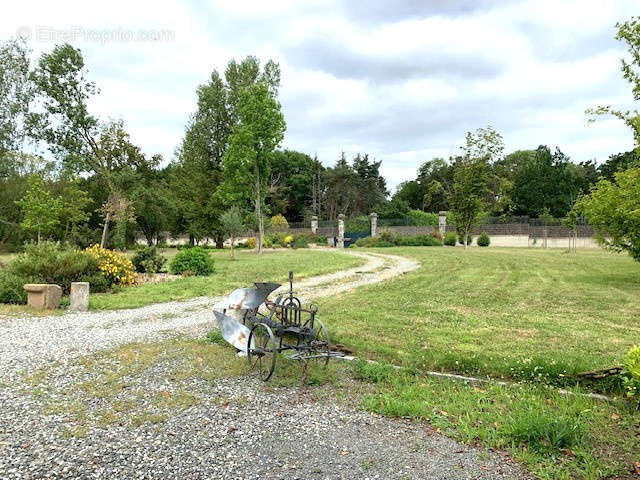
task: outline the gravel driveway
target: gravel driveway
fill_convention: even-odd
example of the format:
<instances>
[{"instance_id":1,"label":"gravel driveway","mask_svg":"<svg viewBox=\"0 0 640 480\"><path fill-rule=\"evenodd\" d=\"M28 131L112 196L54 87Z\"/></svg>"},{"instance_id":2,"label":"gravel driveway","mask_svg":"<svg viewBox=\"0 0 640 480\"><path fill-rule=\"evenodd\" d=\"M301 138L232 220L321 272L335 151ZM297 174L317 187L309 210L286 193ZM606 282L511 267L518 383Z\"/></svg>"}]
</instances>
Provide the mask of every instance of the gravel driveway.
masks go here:
<instances>
[{"instance_id":1,"label":"gravel driveway","mask_svg":"<svg viewBox=\"0 0 640 480\"><path fill-rule=\"evenodd\" d=\"M219 298L199 298L184 302L167 303L129 310L67 314L49 317L0 318L0 478L107 478L256 479L261 478L314 479L371 478L478 479L529 478L508 456L465 446L430 430L427 424L385 418L361 411L355 405L336 396L330 386L307 388L273 388L250 376L220 377L214 381L190 378L179 387L200 399L194 405L175 411L162 422L144 422L138 428L116 423L100 426L92 422L82 436L67 435L73 416L69 406L93 412L100 407L100 399L85 395L78 389L66 389L59 401L69 407L54 414L43 410L47 397L82 377L82 361L87 354L134 341L156 341L182 333L200 334L212 327L211 307ZM331 295L365 284L378 282L417 268L417 263L398 256L356 253L368 259L365 266L300 282L297 288L303 298ZM170 365L161 363L141 375L130 378L121 395L137 392L138 398L169 388ZM56 376L45 385L24 384L24 374L34 374L41 366L56 370Z\"/></svg>"},{"instance_id":2,"label":"gravel driveway","mask_svg":"<svg viewBox=\"0 0 640 480\"><path fill-rule=\"evenodd\" d=\"M134 309L72 313L43 317L0 317L0 372L6 381L14 378L18 372L35 368L41 364L54 361L62 361L99 350L134 341L161 339L181 333L202 333L216 323L211 307L223 297L201 297L186 301L161 303ZM399 256L349 252L344 253L364 258L368 261L362 266L334 273L303 279L295 284L299 296L304 300L337 294L367 284L383 281L419 267L417 262Z\"/></svg>"}]
</instances>

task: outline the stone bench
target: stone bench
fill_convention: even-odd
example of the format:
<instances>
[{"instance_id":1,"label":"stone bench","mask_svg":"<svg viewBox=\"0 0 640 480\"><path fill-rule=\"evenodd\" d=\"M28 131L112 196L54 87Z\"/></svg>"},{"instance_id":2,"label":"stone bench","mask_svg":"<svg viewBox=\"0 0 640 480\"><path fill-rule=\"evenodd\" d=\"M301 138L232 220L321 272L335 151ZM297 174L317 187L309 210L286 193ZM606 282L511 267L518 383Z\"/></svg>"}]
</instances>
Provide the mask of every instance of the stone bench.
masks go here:
<instances>
[{"instance_id":1,"label":"stone bench","mask_svg":"<svg viewBox=\"0 0 640 480\"><path fill-rule=\"evenodd\" d=\"M35 309L54 309L59 308L62 292L62 290L60 286L52 284L25 284L23 288L27 293L28 296L27 305Z\"/></svg>"}]
</instances>

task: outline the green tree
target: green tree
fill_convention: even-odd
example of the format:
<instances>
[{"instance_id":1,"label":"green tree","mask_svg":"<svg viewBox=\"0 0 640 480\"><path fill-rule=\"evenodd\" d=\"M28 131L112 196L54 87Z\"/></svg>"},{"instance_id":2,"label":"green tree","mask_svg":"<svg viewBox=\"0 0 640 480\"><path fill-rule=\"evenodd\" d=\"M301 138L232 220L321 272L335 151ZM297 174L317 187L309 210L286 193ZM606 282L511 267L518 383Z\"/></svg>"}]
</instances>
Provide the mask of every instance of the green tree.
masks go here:
<instances>
[{"instance_id":1,"label":"green tree","mask_svg":"<svg viewBox=\"0 0 640 480\"><path fill-rule=\"evenodd\" d=\"M193 241L209 236L214 237L218 247L222 248L223 234L219 218L224 209L225 201L217 192L223 180L222 169L222 161L230 142L230 136L235 126L239 121L238 103L243 89L262 81L273 95L277 93L280 77L278 65L269 60L261 70L259 59L249 56L239 62L230 60L224 73L224 78L214 69L208 82L198 87L197 92L198 100L197 109L190 119L183 142L178 152L177 159L171 167L170 186L179 215L175 224L188 233Z\"/></svg>"},{"instance_id":2,"label":"green tree","mask_svg":"<svg viewBox=\"0 0 640 480\"><path fill-rule=\"evenodd\" d=\"M219 217L222 228L226 235L228 235L230 239L231 249L231 257L235 259L234 252L234 247L236 239L245 231L245 226L243 220L243 216L240 210L237 206L233 206Z\"/></svg>"},{"instance_id":3,"label":"green tree","mask_svg":"<svg viewBox=\"0 0 640 480\"><path fill-rule=\"evenodd\" d=\"M502 135L489 126L485 128L478 128L475 133L467 132L465 139L465 145L461 148L463 151L463 156L468 160L472 159L485 162L491 164L502 158L504 148L504 144Z\"/></svg>"},{"instance_id":4,"label":"green tree","mask_svg":"<svg viewBox=\"0 0 640 480\"><path fill-rule=\"evenodd\" d=\"M28 183L29 187L24 197L15 202L22 209L23 218L20 224L25 231L37 234L37 242L41 243L41 236L52 233L59 223L63 207L61 198L53 198L47 189L43 180L39 175L33 175L29 177Z\"/></svg>"},{"instance_id":5,"label":"green tree","mask_svg":"<svg viewBox=\"0 0 640 480\"><path fill-rule=\"evenodd\" d=\"M598 241L606 248L616 251L627 251L636 261L640 261L640 167L634 167L614 173L615 181L603 179L598 182L589 194L582 197L576 202L576 210L584 215L595 229Z\"/></svg>"},{"instance_id":6,"label":"green tree","mask_svg":"<svg viewBox=\"0 0 640 480\"><path fill-rule=\"evenodd\" d=\"M61 197L62 201L61 222L65 235L71 234L72 237L75 237L76 230L79 224L86 222L90 218L87 209L91 202L87 192L79 188L77 181L72 181L64 186Z\"/></svg>"},{"instance_id":7,"label":"green tree","mask_svg":"<svg viewBox=\"0 0 640 480\"><path fill-rule=\"evenodd\" d=\"M38 66L32 76L35 86L41 95L44 112L31 114L30 121L34 137L47 142L52 153L61 159L65 168L71 172L95 174L105 183L109 196L109 201L112 205L119 204L124 197L118 187L117 174L125 166L135 164L143 157L138 148L131 143L122 121L109 121L101 125L97 118L89 113L88 101L99 92L95 84L86 79L87 74L81 52L68 44L56 46L51 53L45 53L39 58ZM109 226L113 212L113 208L104 208L105 215L101 243L102 247L106 246Z\"/></svg>"},{"instance_id":8,"label":"green tree","mask_svg":"<svg viewBox=\"0 0 640 480\"><path fill-rule=\"evenodd\" d=\"M450 217L455 225L458 232L463 238L465 250L468 246L468 237L471 233L473 228L480 220L487 206L487 198L489 178L488 165L483 161L461 161L455 168L453 190L449 202L451 207L450 212Z\"/></svg>"},{"instance_id":9,"label":"green tree","mask_svg":"<svg viewBox=\"0 0 640 480\"><path fill-rule=\"evenodd\" d=\"M251 199L254 205L258 226L258 253L261 254L264 235L264 199L267 192L267 182L269 178L272 154L282 141L286 125L280 105L266 83L260 82L246 88L240 92L236 108L238 120L230 137L229 146L223 160L223 168L225 176L223 195L234 203Z\"/></svg>"},{"instance_id":10,"label":"green tree","mask_svg":"<svg viewBox=\"0 0 640 480\"><path fill-rule=\"evenodd\" d=\"M535 152L534 156L525 160L520 166L514 182L513 193L513 200L515 204L515 212L520 215L527 215L533 217L539 217L546 208L553 217L564 217L571 208L579 192L579 187L571 169L569 160L558 148L553 154L547 146L540 146Z\"/></svg>"},{"instance_id":11,"label":"green tree","mask_svg":"<svg viewBox=\"0 0 640 480\"><path fill-rule=\"evenodd\" d=\"M270 206L273 214L282 214L290 221L302 221L310 212L313 208L314 174L314 159L304 153L291 150L273 152L267 202Z\"/></svg>"},{"instance_id":12,"label":"green tree","mask_svg":"<svg viewBox=\"0 0 640 480\"><path fill-rule=\"evenodd\" d=\"M423 201L424 195L421 190L419 183L415 180L400 182L392 198L398 199L406 202L411 209L421 209L423 205Z\"/></svg>"},{"instance_id":13,"label":"green tree","mask_svg":"<svg viewBox=\"0 0 640 480\"><path fill-rule=\"evenodd\" d=\"M0 177L6 176L8 168L19 158L6 156L10 152L16 152L20 150L26 134L26 121L33 98L34 89L30 77L30 67L29 56L30 52L24 40L20 38L14 38L0 44Z\"/></svg>"}]
</instances>

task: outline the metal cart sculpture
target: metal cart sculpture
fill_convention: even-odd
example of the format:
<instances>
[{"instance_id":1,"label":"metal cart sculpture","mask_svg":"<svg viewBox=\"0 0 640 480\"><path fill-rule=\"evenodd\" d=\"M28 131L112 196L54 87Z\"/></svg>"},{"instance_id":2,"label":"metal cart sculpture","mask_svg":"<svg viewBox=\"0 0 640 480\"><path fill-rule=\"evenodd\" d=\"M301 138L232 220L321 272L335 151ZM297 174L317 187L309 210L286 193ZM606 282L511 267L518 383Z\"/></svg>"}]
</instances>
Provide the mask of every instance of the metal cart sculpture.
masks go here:
<instances>
[{"instance_id":1,"label":"metal cart sculpture","mask_svg":"<svg viewBox=\"0 0 640 480\"><path fill-rule=\"evenodd\" d=\"M238 289L234 291L223 301L214 306L214 313L220 327L223 338L246 356L250 367L257 370L262 380L267 381L273 374L278 353L289 359L302 361L305 365L308 360L318 360L326 365L331 357L342 356L342 352L332 351L328 331L321 321L316 318L317 306L312 304L304 308L293 290L293 273L289 272L289 291L287 295L278 295L274 301L268 300L268 295L282 285L275 283L255 283L255 287ZM264 305L262 312L259 308Z\"/></svg>"}]
</instances>

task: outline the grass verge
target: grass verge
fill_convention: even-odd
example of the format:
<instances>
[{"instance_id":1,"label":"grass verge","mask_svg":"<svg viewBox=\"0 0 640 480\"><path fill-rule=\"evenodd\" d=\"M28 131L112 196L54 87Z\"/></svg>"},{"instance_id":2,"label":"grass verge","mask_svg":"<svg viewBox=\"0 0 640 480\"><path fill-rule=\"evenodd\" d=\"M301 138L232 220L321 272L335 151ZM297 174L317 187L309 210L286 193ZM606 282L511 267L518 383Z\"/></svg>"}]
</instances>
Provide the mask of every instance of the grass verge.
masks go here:
<instances>
[{"instance_id":1,"label":"grass verge","mask_svg":"<svg viewBox=\"0 0 640 480\"><path fill-rule=\"evenodd\" d=\"M540 385L526 384L515 386L486 385L482 388L462 383L423 377L404 371L398 371L386 365L372 364L363 361L354 363L353 371L356 378L376 384L376 391L365 395L360 405L367 410L383 415L428 421L436 432L442 432L468 444L507 451L542 479L597 478L637 478L634 473L634 463L640 461L640 419L638 414L620 402L606 403L583 397L562 395L555 389Z\"/></svg>"},{"instance_id":2,"label":"grass verge","mask_svg":"<svg viewBox=\"0 0 640 480\"><path fill-rule=\"evenodd\" d=\"M288 272L293 271L296 279L319 275L356 267L365 263L364 259L335 252L325 252L303 249L283 251L266 251L260 256L252 252L238 252L235 260L231 259L228 251L212 253L216 270L211 276L182 278L171 281L117 289L116 293L96 294L92 295L90 301L90 309L115 309L139 307L155 303L187 299L202 296L221 295L241 286L249 286L254 282L271 281L284 283L288 281Z\"/></svg>"}]
</instances>

